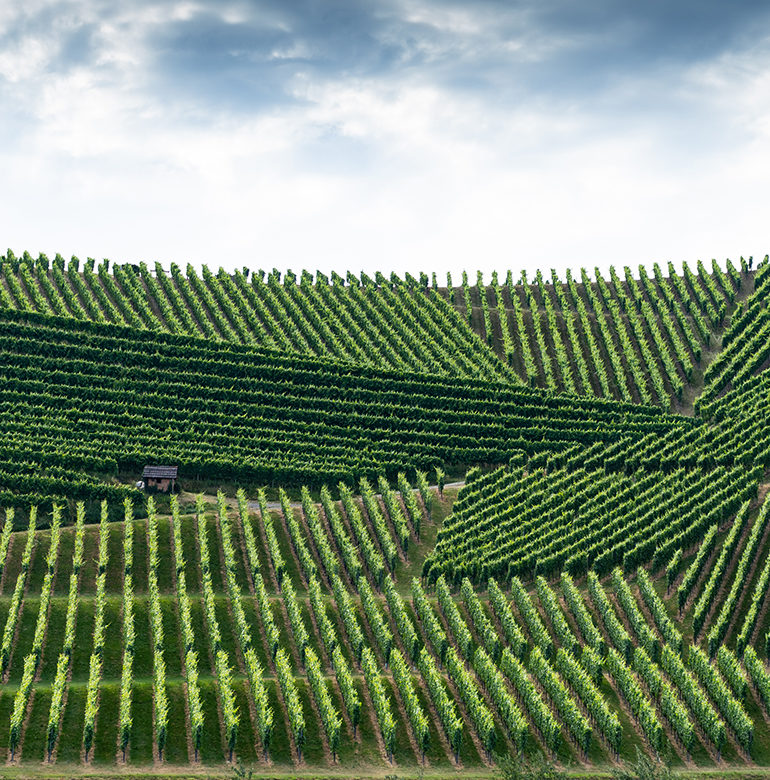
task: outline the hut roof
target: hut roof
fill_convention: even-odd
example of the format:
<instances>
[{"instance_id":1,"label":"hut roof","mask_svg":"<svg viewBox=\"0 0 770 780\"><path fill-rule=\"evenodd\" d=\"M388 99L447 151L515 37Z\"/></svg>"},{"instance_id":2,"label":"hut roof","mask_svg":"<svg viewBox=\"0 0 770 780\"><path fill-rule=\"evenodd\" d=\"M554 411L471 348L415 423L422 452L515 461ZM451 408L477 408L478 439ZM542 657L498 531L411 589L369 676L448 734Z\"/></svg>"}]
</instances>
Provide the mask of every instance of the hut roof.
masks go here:
<instances>
[{"instance_id":1,"label":"hut roof","mask_svg":"<svg viewBox=\"0 0 770 780\"><path fill-rule=\"evenodd\" d=\"M169 478L172 479L176 479L178 472L178 466L146 465L144 468L142 478L161 479Z\"/></svg>"}]
</instances>

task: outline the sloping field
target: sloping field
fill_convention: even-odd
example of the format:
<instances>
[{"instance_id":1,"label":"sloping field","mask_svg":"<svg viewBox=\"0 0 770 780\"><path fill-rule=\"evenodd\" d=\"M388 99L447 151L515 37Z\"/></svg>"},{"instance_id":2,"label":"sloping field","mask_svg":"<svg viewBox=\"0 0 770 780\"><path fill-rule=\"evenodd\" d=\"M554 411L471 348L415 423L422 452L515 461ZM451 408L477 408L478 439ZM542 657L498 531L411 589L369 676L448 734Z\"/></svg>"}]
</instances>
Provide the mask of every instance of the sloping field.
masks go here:
<instances>
[{"instance_id":1,"label":"sloping field","mask_svg":"<svg viewBox=\"0 0 770 780\"><path fill-rule=\"evenodd\" d=\"M0 262L0 502L6 509L0 537L0 763L6 776L230 774L239 761L263 776L492 776L500 754L536 756L591 777L641 753L669 756L678 772L770 770L770 616L766 596L770 583L768 322L769 263L750 273L746 265L632 273L527 280L439 286L438 279L209 272L13 257ZM132 485L147 462L179 465L182 494L149 498Z\"/></svg>"}]
</instances>

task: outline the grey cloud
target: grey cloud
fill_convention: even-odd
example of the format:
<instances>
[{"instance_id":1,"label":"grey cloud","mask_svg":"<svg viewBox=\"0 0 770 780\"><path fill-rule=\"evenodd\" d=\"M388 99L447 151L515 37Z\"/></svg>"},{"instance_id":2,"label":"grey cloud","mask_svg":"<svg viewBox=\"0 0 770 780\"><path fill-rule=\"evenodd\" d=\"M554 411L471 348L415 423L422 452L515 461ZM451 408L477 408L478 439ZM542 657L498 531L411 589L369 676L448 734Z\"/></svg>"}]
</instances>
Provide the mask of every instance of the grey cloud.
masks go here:
<instances>
[{"instance_id":1,"label":"grey cloud","mask_svg":"<svg viewBox=\"0 0 770 780\"><path fill-rule=\"evenodd\" d=\"M390 2L328 2L263 0L235 6L245 15L241 23L229 24L219 2L189 19L171 23L150 33L157 83L164 91L174 89L179 96L202 97L223 108L251 111L295 99L292 88L299 73L312 79L379 78L396 81L414 76L450 89L470 92L500 103L512 103L530 95L592 99L631 74L635 76L654 75L657 81L672 77L681 69L718 56L723 50L768 30L767 4L759 2L652 2L631 4L607 0L578 4L561 0L546 2L453 2L449 0L398 5ZM431 23L431 15L450 11L462 13L473 23L469 31Z\"/></svg>"},{"instance_id":2,"label":"grey cloud","mask_svg":"<svg viewBox=\"0 0 770 780\"><path fill-rule=\"evenodd\" d=\"M459 0L247 0L198 2L190 14L168 19L173 3L143 0L124 3L73 1L42 6L36 13L20 13L0 37L0 48L24 36L54 37L48 67L51 72L64 72L73 67L94 67L105 59L99 26L119 20L120 25L134 26L145 58L137 87L148 100L165 104L179 102L203 117L208 113L252 114L301 101L296 88L299 77L311 82L338 81L348 78L384 80L396 85L410 78L476 97L498 106L514 106L531 99L575 102L609 113L630 108L667 111L669 98L664 92L684 69L711 60L729 48L764 36L770 27L770 12L761 0L726 4L715 0L654 0L632 3L610 0L576 3L572 0L475 0L466 3ZM641 94L615 89L631 76L641 86ZM460 14L469 25L443 24L449 13ZM138 76L123 73L114 76L129 80ZM148 11L158 11L156 21Z\"/></svg>"}]
</instances>

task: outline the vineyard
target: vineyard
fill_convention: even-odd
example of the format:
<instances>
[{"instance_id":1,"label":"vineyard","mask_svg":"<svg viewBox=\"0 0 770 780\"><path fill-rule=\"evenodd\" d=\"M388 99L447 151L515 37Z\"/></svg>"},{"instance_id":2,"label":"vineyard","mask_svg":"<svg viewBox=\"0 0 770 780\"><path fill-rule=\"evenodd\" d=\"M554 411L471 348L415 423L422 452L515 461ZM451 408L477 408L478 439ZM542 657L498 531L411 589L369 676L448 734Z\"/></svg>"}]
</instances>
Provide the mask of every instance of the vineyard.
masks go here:
<instances>
[{"instance_id":1,"label":"vineyard","mask_svg":"<svg viewBox=\"0 0 770 780\"><path fill-rule=\"evenodd\" d=\"M230 775L240 763L259 776L494 776L501 755L540 755L585 777L605 775L636 755L664 756L682 773L770 770L770 371L770 261L747 261L587 272L462 278L211 270L16 256L9 251L0 261L0 757L4 776ZM178 465L180 491L169 496L136 486L145 464Z\"/></svg>"}]
</instances>

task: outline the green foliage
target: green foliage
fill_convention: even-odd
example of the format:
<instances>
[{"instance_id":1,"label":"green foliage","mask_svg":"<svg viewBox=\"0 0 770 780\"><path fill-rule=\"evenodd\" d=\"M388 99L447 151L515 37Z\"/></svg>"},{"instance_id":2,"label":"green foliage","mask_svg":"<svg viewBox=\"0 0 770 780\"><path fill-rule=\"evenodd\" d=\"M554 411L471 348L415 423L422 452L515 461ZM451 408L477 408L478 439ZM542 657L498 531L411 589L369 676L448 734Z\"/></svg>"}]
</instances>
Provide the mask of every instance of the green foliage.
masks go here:
<instances>
[{"instance_id":1,"label":"green foliage","mask_svg":"<svg viewBox=\"0 0 770 780\"><path fill-rule=\"evenodd\" d=\"M569 776L568 772L558 769L554 762L539 752L535 757L531 758L520 754L514 755L509 754L495 755L494 760L497 767L498 776L503 780L566 780Z\"/></svg>"},{"instance_id":2,"label":"green foliage","mask_svg":"<svg viewBox=\"0 0 770 780\"><path fill-rule=\"evenodd\" d=\"M379 743L393 759L399 722L423 756L430 747L431 711L459 763L465 728L490 756L502 739L525 753L532 738L562 757L562 728L588 761L594 728L617 753L625 737L611 703L616 692L652 748L663 749L663 725L688 752L704 734L719 751L729 737L750 751L755 727L750 690L770 707L770 676L751 644L770 582L770 564L755 564L765 529L767 504L751 528L748 513L770 456L765 426L770 384L757 370L770 354L767 263L754 277L754 292L738 312L734 305L745 271L702 265L670 278L580 272L581 281L536 278L478 280L483 325L490 342L496 307L503 360L498 362L426 276L257 274L120 266L25 257L0 263L0 428L0 503L9 506L0 536L0 566L6 607L0 656L8 687L9 752L20 751L27 714L44 706L37 743L52 757L76 717L64 705L75 672L87 762L117 749L139 761L151 739L161 760L180 742L180 700L196 761L226 744L225 758L253 734L266 759L286 735L273 729L286 719L300 762L305 745L320 730L305 720L308 701L331 753L346 752L344 719L366 741L374 716ZM186 524L176 495L170 498L170 540L153 499L146 501L146 550L138 493L102 478L135 474L145 462L178 462L184 474L237 488L237 511L220 491L213 514L200 495ZM710 361L698 417L675 417L660 410L681 395L699 360L727 321L722 353ZM683 656L682 626L671 618L655 578L664 566L668 587L683 576L676 596L681 612L695 593L692 623L696 636L708 628L708 654L695 645ZM438 493L464 469L467 479L426 558L409 543L436 533L427 474L435 474ZM510 776L558 776L545 759L501 759ZM94 499L102 502L97 551L84 530ZM84 648L76 647L76 624L93 604L93 632ZM109 501L123 504L123 541L109 530ZM658 764L639 761L621 776L663 776ZM48 554L35 556L36 529L50 520ZM735 517L719 555L703 577L723 525ZM81 580L92 565L96 576L81 600ZM464 274L462 304L471 319L470 288ZM682 576L683 561L697 542L701 546ZM401 573L411 578L411 597L404 597ZM248 509L255 483L259 510ZM740 606L740 625L727 636Z\"/></svg>"},{"instance_id":3,"label":"green foliage","mask_svg":"<svg viewBox=\"0 0 770 780\"><path fill-rule=\"evenodd\" d=\"M670 762L651 758L637 747L635 761L631 762L625 761L621 769L613 769L612 777L616 780L674 780L678 775L671 769Z\"/></svg>"}]
</instances>

